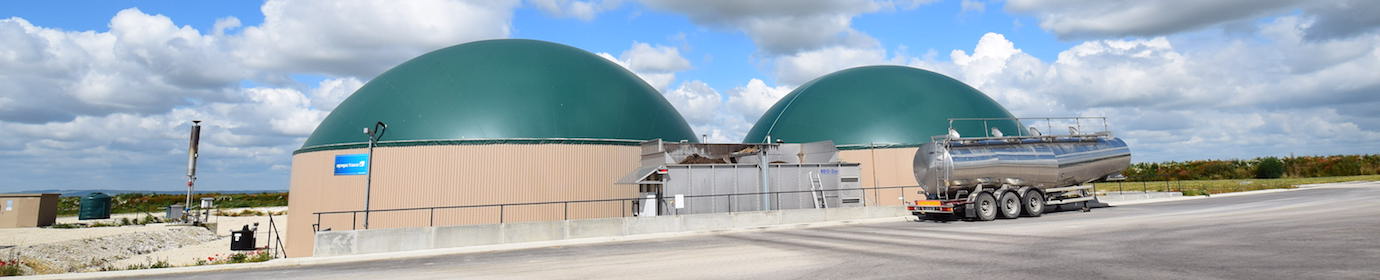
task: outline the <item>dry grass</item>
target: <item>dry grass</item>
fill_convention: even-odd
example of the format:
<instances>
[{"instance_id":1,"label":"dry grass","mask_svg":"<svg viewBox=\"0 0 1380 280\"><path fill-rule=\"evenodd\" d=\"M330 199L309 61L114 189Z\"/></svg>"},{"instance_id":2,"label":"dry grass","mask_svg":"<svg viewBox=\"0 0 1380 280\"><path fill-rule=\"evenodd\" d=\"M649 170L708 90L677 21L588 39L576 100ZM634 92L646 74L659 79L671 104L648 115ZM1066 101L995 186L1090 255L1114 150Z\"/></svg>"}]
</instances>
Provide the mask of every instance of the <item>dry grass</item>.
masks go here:
<instances>
[{"instance_id":1,"label":"dry grass","mask_svg":"<svg viewBox=\"0 0 1380 280\"><path fill-rule=\"evenodd\" d=\"M1284 189L1295 188L1299 185L1356 181L1380 181L1380 175L1362 175L1356 176L1321 177L1305 178L1253 179L1200 180L1166 181L1133 182L1115 183L1097 183L1098 190L1111 191L1159 191L1182 192L1186 195L1200 195L1204 193L1211 194L1271 189Z\"/></svg>"}]
</instances>

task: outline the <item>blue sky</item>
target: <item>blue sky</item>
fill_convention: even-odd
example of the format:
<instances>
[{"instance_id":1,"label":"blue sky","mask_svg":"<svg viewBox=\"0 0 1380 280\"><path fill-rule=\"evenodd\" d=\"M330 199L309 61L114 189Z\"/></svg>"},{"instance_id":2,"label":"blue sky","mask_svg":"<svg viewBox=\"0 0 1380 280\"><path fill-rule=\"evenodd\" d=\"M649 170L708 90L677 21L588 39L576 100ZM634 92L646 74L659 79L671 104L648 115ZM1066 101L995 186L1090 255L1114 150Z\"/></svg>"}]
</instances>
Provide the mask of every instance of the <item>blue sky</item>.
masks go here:
<instances>
[{"instance_id":1,"label":"blue sky","mask_svg":"<svg viewBox=\"0 0 1380 280\"><path fill-rule=\"evenodd\" d=\"M593 52L623 65L659 89L700 134L715 142L737 142L765 108L803 82L848 67L879 64L907 65L946 74L978 88L1019 116L1109 116L1115 131L1132 145L1138 161L1246 158L1261 156L1373 153L1380 150L1380 39L1377 1L1347 0L1303 1L960 0L680 1L663 0L341 1L291 1L0 1L0 137L13 140L0 145L0 192L52 188L181 189L187 119L207 119L200 185L212 189L286 189L291 153L338 102L380 72L427 51L471 41L500 38L524 38L558 42Z\"/></svg>"}]
</instances>

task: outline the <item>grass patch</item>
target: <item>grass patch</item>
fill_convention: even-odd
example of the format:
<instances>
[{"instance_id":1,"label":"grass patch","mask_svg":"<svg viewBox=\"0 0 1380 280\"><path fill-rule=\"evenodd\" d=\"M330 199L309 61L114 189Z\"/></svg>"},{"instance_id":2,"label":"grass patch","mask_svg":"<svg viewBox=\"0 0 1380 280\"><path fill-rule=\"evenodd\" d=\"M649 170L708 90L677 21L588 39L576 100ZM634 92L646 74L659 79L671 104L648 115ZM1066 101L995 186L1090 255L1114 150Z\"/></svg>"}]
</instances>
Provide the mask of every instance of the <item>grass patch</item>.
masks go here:
<instances>
[{"instance_id":1,"label":"grass patch","mask_svg":"<svg viewBox=\"0 0 1380 280\"><path fill-rule=\"evenodd\" d=\"M50 228L63 229L85 228L94 227L110 227L144 225L164 222L163 219L150 215L146 215L141 218L137 218L131 219L127 217L123 217L118 220L112 220L108 222L80 223L60 223L50 226Z\"/></svg>"},{"instance_id":2,"label":"grass patch","mask_svg":"<svg viewBox=\"0 0 1380 280\"><path fill-rule=\"evenodd\" d=\"M146 263L142 264L135 264L127 266L124 270L148 269L165 268L173 267L170 263L165 260L161 260L154 261L150 261Z\"/></svg>"},{"instance_id":3,"label":"grass patch","mask_svg":"<svg viewBox=\"0 0 1380 280\"><path fill-rule=\"evenodd\" d=\"M1288 189L1295 188L1299 185L1356 181L1380 181L1380 175L1360 175L1358 176L1346 176L1303 178L1255 179L1194 180L1166 181L1129 182L1117 183L1098 183L1099 190L1114 190L1131 192L1138 191L1181 192L1186 196L1215 194L1272 189Z\"/></svg>"},{"instance_id":4,"label":"grass patch","mask_svg":"<svg viewBox=\"0 0 1380 280\"><path fill-rule=\"evenodd\" d=\"M273 259L273 256L268 252L264 250L257 250L249 253L237 252L229 255L223 256L219 254L203 259L198 259L195 264L196 265L227 264L264 262Z\"/></svg>"}]
</instances>

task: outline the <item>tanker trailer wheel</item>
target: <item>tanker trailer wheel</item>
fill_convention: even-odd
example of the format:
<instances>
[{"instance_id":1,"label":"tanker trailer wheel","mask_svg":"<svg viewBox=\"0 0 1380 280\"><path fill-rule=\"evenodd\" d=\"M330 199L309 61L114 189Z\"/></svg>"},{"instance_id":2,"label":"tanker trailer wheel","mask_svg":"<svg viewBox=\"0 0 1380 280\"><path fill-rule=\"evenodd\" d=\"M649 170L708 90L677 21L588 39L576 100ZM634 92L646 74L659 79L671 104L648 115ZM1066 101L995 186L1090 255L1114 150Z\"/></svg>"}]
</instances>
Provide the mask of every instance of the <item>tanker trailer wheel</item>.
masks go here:
<instances>
[{"instance_id":1,"label":"tanker trailer wheel","mask_svg":"<svg viewBox=\"0 0 1380 280\"><path fill-rule=\"evenodd\" d=\"M1007 219L1011 219L1018 218L1022 210L1020 197L1011 191L1003 193L998 201L999 210L1002 218Z\"/></svg>"},{"instance_id":2,"label":"tanker trailer wheel","mask_svg":"<svg viewBox=\"0 0 1380 280\"><path fill-rule=\"evenodd\" d=\"M997 202L990 193L983 193L978 195L972 206L976 211L976 218L981 221L991 221L995 219L997 215Z\"/></svg>"},{"instance_id":3,"label":"tanker trailer wheel","mask_svg":"<svg viewBox=\"0 0 1380 280\"><path fill-rule=\"evenodd\" d=\"M1041 216L1046 205L1045 204L1044 196L1038 191L1032 189L1026 191L1024 195L1022 195L1022 207L1026 215L1030 217L1037 217Z\"/></svg>"}]
</instances>

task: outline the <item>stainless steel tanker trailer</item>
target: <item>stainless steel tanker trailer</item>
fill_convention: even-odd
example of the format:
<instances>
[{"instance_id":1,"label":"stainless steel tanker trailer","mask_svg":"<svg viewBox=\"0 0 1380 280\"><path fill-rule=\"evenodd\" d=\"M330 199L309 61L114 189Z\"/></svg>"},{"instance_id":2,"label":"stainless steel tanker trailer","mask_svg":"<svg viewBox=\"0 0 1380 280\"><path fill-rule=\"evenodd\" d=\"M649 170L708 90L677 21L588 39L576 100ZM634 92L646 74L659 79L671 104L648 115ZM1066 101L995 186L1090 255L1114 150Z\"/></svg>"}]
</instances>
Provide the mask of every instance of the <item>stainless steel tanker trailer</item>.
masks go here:
<instances>
[{"instance_id":1,"label":"stainless steel tanker trailer","mask_svg":"<svg viewBox=\"0 0 1380 280\"><path fill-rule=\"evenodd\" d=\"M954 122L984 122L984 130L990 121L1015 121L1018 126L1023 119L950 119L950 134L933 137L931 142L920 146L914 159L915 177L922 187L921 193L926 199L908 203L907 208L913 214L923 219L944 219L959 218L989 221L998 217L1016 218L1022 215L1036 217L1045 212L1045 206L1078 203L1086 210L1088 201L1095 199L1090 182L1118 177L1130 164L1130 151L1124 141L1111 135L1106 129L1105 118L1038 118L1047 122L1058 120L1067 120L1081 124L1077 126L1069 126L1067 134L1052 135L1040 133L1036 127L1023 128L1016 136L1005 136L1002 131L994 127L981 136L965 137L954 132ZM1102 120L1103 131L1083 133L1081 123L1087 119Z\"/></svg>"}]
</instances>

